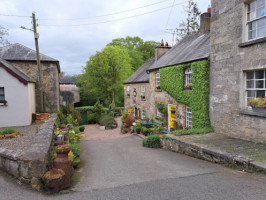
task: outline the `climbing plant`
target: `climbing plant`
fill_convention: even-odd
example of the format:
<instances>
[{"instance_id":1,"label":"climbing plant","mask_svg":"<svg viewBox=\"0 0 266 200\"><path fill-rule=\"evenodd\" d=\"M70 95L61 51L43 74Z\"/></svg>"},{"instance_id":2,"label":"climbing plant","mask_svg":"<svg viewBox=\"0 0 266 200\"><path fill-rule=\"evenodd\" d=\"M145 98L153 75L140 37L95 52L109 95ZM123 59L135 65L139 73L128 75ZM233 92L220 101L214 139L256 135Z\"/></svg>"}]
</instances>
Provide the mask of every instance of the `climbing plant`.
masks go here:
<instances>
[{"instance_id":1,"label":"climbing plant","mask_svg":"<svg viewBox=\"0 0 266 200\"><path fill-rule=\"evenodd\" d=\"M209 115L209 62L206 60L202 61L199 61L188 64L174 66L174 67L163 68L159 70L160 76L160 84L161 88L174 98L178 102L186 105L190 107L192 111L192 123L193 129L203 128L207 127L211 127ZM185 69L191 66L192 72L192 91L184 91L185 79Z\"/></svg>"}]
</instances>

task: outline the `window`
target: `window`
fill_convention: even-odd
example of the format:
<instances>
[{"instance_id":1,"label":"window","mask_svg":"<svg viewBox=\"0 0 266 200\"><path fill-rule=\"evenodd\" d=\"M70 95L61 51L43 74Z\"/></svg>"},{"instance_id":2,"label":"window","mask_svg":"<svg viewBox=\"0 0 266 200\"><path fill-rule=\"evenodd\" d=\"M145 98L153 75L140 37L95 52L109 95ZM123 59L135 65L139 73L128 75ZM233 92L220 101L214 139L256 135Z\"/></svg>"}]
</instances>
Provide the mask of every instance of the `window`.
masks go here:
<instances>
[{"instance_id":1,"label":"window","mask_svg":"<svg viewBox=\"0 0 266 200\"><path fill-rule=\"evenodd\" d=\"M156 73L156 88L159 89L160 89L160 74L158 73Z\"/></svg>"},{"instance_id":2,"label":"window","mask_svg":"<svg viewBox=\"0 0 266 200\"><path fill-rule=\"evenodd\" d=\"M192 75L192 71L191 68L187 68L185 71L185 86L188 86L192 84L192 80L191 79Z\"/></svg>"},{"instance_id":3,"label":"window","mask_svg":"<svg viewBox=\"0 0 266 200\"><path fill-rule=\"evenodd\" d=\"M143 84L141 87L141 98L143 98L144 100L145 96L145 86Z\"/></svg>"},{"instance_id":4,"label":"window","mask_svg":"<svg viewBox=\"0 0 266 200\"><path fill-rule=\"evenodd\" d=\"M255 0L248 4L247 9L247 26L248 36L248 40L251 40L264 37L266 36L266 26L265 7L265 2L266 0Z\"/></svg>"},{"instance_id":5,"label":"window","mask_svg":"<svg viewBox=\"0 0 266 200\"><path fill-rule=\"evenodd\" d=\"M247 101L248 103L248 100L256 98L264 98L266 95L266 70L260 70L258 71L247 72L246 75L246 85Z\"/></svg>"},{"instance_id":6,"label":"window","mask_svg":"<svg viewBox=\"0 0 266 200\"><path fill-rule=\"evenodd\" d=\"M157 117L159 118L163 118L163 114L157 109Z\"/></svg>"},{"instance_id":7,"label":"window","mask_svg":"<svg viewBox=\"0 0 266 200\"><path fill-rule=\"evenodd\" d=\"M130 96L130 86L127 86L126 92L127 96Z\"/></svg>"},{"instance_id":8,"label":"window","mask_svg":"<svg viewBox=\"0 0 266 200\"><path fill-rule=\"evenodd\" d=\"M188 128L192 128L192 112L190 107L186 107L186 127Z\"/></svg>"},{"instance_id":9,"label":"window","mask_svg":"<svg viewBox=\"0 0 266 200\"><path fill-rule=\"evenodd\" d=\"M144 119L146 118L145 114L145 110L142 110L142 117L141 115L142 119Z\"/></svg>"},{"instance_id":10,"label":"window","mask_svg":"<svg viewBox=\"0 0 266 200\"><path fill-rule=\"evenodd\" d=\"M5 102L5 98L4 87L0 87L0 103L4 103Z\"/></svg>"}]
</instances>

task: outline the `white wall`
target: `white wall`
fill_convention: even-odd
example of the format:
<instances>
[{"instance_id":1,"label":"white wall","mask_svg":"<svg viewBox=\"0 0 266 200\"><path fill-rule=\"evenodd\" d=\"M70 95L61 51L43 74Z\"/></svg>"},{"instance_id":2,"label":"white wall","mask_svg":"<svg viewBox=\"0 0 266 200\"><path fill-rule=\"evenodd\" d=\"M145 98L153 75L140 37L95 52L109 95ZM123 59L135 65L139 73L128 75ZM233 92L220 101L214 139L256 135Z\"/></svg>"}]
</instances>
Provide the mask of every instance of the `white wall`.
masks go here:
<instances>
[{"instance_id":1,"label":"white wall","mask_svg":"<svg viewBox=\"0 0 266 200\"><path fill-rule=\"evenodd\" d=\"M36 104L35 89L35 83L28 83L28 91L29 97L28 95L29 101L29 113L36 113Z\"/></svg>"},{"instance_id":2,"label":"white wall","mask_svg":"<svg viewBox=\"0 0 266 200\"><path fill-rule=\"evenodd\" d=\"M36 99L31 96L35 96L33 87L31 84L25 85L22 83L16 78L9 74L6 70L1 67L0 68L0 87L4 87L5 89L5 99L7 102L7 106L0 106L0 127L21 126L30 125L32 120L32 115L31 111L35 111L35 108L32 106L35 100Z\"/></svg>"}]
</instances>

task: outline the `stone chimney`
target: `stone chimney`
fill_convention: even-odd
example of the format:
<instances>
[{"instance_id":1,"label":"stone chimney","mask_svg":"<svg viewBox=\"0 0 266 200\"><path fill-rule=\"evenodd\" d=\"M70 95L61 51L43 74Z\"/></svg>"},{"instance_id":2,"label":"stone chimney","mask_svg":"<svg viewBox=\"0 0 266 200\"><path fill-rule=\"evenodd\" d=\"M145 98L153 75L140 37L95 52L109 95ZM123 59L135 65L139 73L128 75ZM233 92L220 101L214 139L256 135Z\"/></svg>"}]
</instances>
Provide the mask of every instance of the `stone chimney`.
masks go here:
<instances>
[{"instance_id":1,"label":"stone chimney","mask_svg":"<svg viewBox=\"0 0 266 200\"><path fill-rule=\"evenodd\" d=\"M210 30L211 18L211 8L209 7L207 12L202 14L201 13L200 20L200 34L202 35L206 33L206 32Z\"/></svg>"},{"instance_id":2,"label":"stone chimney","mask_svg":"<svg viewBox=\"0 0 266 200\"><path fill-rule=\"evenodd\" d=\"M163 56L171 47L168 46L168 42L167 41L165 46L163 41L162 39L161 46L156 47L155 50L155 61L159 60L161 56Z\"/></svg>"}]
</instances>

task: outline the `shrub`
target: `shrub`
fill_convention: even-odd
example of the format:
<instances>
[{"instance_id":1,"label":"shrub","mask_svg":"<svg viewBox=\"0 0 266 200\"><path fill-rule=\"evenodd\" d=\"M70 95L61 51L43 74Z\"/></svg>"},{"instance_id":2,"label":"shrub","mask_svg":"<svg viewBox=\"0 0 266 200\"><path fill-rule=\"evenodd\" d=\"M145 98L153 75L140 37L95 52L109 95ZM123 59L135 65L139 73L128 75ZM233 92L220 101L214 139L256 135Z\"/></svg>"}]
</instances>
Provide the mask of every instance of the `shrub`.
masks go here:
<instances>
[{"instance_id":1,"label":"shrub","mask_svg":"<svg viewBox=\"0 0 266 200\"><path fill-rule=\"evenodd\" d=\"M108 115L104 115L100 118L99 122L100 120L100 125L105 126L106 129L110 129L118 127L117 126L117 124L113 116Z\"/></svg>"},{"instance_id":2,"label":"shrub","mask_svg":"<svg viewBox=\"0 0 266 200\"><path fill-rule=\"evenodd\" d=\"M84 126L80 126L79 129L80 132L84 132L85 128Z\"/></svg>"},{"instance_id":3,"label":"shrub","mask_svg":"<svg viewBox=\"0 0 266 200\"><path fill-rule=\"evenodd\" d=\"M248 106L257 107L263 107L261 108L266 107L266 98L256 98L254 99L250 99L248 102Z\"/></svg>"},{"instance_id":4,"label":"shrub","mask_svg":"<svg viewBox=\"0 0 266 200\"><path fill-rule=\"evenodd\" d=\"M18 132L19 131L15 128L12 127L8 128L4 128L0 129L0 135L6 135Z\"/></svg>"},{"instance_id":5,"label":"shrub","mask_svg":"<svg viewBox=\"0 0 266 200\"><path fill-rule=\"evenodd\" d=\"M74 142L70 143L71 152L72 151L75 158L78 157L80 157L81 151L80 145L76 142Z\"/></svg>"},{"instance_id":6,"label":"shrub","mask_svg":"<svg viewBox=\"0 0 266 200\"><path fill-rule=\"evenodd\" d=\"M196 134L209 133L214 132L214 131L213 127L207 127L205 128L195 129L191 129L185 130L187 129L181 130L177 130L170 133L170 134L179 136L182 135L191 135Z\"/></svg>"},{"instance_id":7,"label":"shrub","mask_svg":"<svg viewBox=\"0 0 266 200\"><path fill-rule=\"evenodd\" d=\"M90 113L92 114L89 114L88 118L88 122L89 124L94 123L96 123L96 114L94 113Z\"/></svg>"},{"instance_id":8,"label":"shrub","mask_svg":"<svg viewBox=\"0 0 266 200\"><path fill-rule=\"evenodd\" d=\"M125 112L124 112L122 116L122 123L125 123L125 119L129 116L129 113Z\"/></svg>"},{"instance_id":9,"label":"shrub","mask_svg":"<svg viewBox=\"0 0 266 200\"><path fill-rule=\"evenodd\" d=\"M144 139L143 140L143 145L144 147L153 148L161 148L160 137L159 135L152 135Z\"/></svg>"},{"instance_id":10,"label":"shrub","mask_svg":"<svg viewBox=\"0 0 266 200\"><path fill-rule=\"evenodd\" d=\"M134 117L130 116L129 116L127 118L126 116L125 123L125 127L129 127L132 126L135 120Z\"/></svg>"},{"instance_id":11,"label":"shrub","mask_svg":"<svg viewBox=\"0 0 266 200\"><path fill-rule=\"evenodd\" d=\"M103 106L100 102L99 99L98 99L94 106L93 111L93 113L97 113L95 114L100 116L103 112Z\"/></svg>"},{"instance_id":12,"label":"shrub","mask_svg":"<svg viewBox=\"0 0 266 200\"><path fill-rule=\"evenodd\" d=\"M73 129L72 129L75 133L76 134L80 133L79 127L73 127Z\"/></svg>"},{"instance_id":13,"label":"shrub","mask_svg":"<svg viewBox=\"0 0 266 200\"><path fill-rule=\"evenodd\" d=\"M137 122L135 127L137 128L141 128L141 123L138 122L138 124Z\"/></svg>"}]
</instances>

